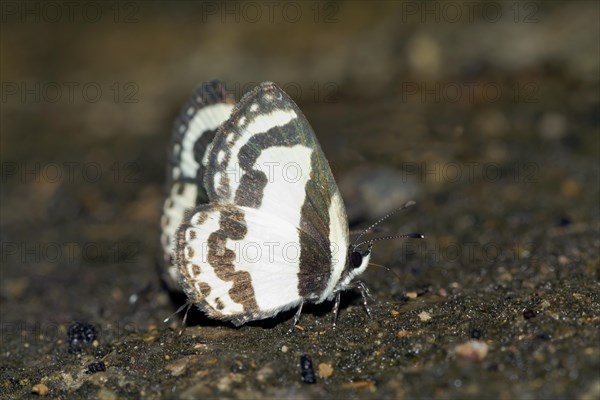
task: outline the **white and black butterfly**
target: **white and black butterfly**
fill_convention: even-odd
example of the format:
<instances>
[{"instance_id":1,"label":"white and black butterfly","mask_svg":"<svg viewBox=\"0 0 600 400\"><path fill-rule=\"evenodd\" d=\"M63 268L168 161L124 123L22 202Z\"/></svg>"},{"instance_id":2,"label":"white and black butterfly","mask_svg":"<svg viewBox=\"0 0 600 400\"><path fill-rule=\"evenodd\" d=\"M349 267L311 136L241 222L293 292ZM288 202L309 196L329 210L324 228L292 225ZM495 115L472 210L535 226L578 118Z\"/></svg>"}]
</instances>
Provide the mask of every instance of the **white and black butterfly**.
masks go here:
<instances>
[{"instance_id":1,"label":"white and black butterfly","mask_svg":"<svg viewBox=\"0 0 600 400\"><path fill-rule=\"evenodd\" d=\"M342 290L360 288L366 306L366 285L353 279L364 272L369 262L373 240L351 245L345 208L330 168L310 125L293 100L274 83L265 82L246 94L233 109L221 83L212 82L202 86L196 95L212 101L196 102L190 108L189 119L183 118L181 134L175 133L170 171L172 200L165 202L163 222L163 245L167 256L174 254L176 262L170 264L190 302L195 304L212 318L229 321L238 326L250 321L272 317L282 311L298 307L294 322L295 326L305 302L318 303L334 299L334 328ZM207 96L207 93L221 93L217 96ZM419 237L423 235L412 234L404 236Z\"/></svg>"}]
</instances>

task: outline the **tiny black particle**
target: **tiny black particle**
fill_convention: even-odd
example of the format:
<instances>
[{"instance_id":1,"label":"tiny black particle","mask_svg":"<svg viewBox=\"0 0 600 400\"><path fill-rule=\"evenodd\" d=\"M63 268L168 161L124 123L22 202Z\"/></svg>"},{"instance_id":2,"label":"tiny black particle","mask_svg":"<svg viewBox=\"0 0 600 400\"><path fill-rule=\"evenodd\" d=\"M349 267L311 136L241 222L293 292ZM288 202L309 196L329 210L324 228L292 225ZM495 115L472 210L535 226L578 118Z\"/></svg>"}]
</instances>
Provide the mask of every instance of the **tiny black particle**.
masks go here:
<instances>
[{"instance_id":1,"label":"tiny black particle","mask_svg":"<svg viewBox=\"0 0 600 400\"><path fill-rule=\"evenodd\" d=\"M88 365L88 369L86 372L88 375L107 370L105 364L101 361L97 362L93 362Z\"/></svg>"},{"instance_id":2,"label":"tiny black particle","mask_svg":"<svg viewBox=\"0 0 600 400\"><path fill-rule=\"evenodd\" d=\"M89 345L95 340L97 336L97 332L94 326L88 323L76 321L69 327L68 331L69 353L81 352L84 345Z\"/></svg>"},{"instance_id":3,"label":"tiny black particle","mask_svg":"<svg viewBox=\"0 0 600 400\"><path fill-rule=\"evenodd\" d=\"M537 333L536 338L537 338L541 340L549 340L551 339L549 335L543 332L538 334Z\"/></svg>"},{"instance_id":4,"label":"tiny black particle","mask_svg":"<svg viewBox=\"0 0 600 400\"><path fill-rule=\"evenodd\" d=\"M300 358L300 363L302 378L302 382L309 384L316 384L316 378L311 358L308 355L304 354Z\"/></svg>"},{"instance_id":5,"label":"tiny black particle","mask_svg":"<svg viewBox=\"0 0 600 400\"><path fill-rule=\"evenodd\" d=\"M499 368L498 364L492 363L494 364L491 364L488 368L489 371L498 371L499 369Z\"/></svg>"},{"instance_id":6,"label":"tiny black particle","mask_svg":"<svg viewBox=\"0 0 600 400\"><path fill-rule=\"evenodd\" d=\"M422 296L431 291L431 285L425 285L417 289L417 296Z\"/></svg>"},{"instance_id":7,"label":"tiny black particle","mask_svg":"<svg viewBox=\"0 0 600 400\"><path fill-rule=\"evenodd\" d=\"M532 318L536 316L535 312L533 310L529 309L523 312L523 317L527 320Z\"/></svg>"},{"instance_id":8,"label":"tiny black particle","mask_svg":"<svg viewBox=\"0 0 600 400\"><path fill-rule=\"evenodd\" d=\"M571 224L571 220L570 219L568 216L563 216L558 219L557 224L558 226L563 227L567 226Z\"/></svg>"},{"instance_id":9,"label":"tiny black particle","mask_svg":"<svg viewBox=\"0 0 600 400\"><path fill-rule=\"evenodd\" d=\"M482 334L481 330L477 329L473 329L471 332L471 338L476 339L480 339L482 335Z\"/></svg>"}]
</instances>

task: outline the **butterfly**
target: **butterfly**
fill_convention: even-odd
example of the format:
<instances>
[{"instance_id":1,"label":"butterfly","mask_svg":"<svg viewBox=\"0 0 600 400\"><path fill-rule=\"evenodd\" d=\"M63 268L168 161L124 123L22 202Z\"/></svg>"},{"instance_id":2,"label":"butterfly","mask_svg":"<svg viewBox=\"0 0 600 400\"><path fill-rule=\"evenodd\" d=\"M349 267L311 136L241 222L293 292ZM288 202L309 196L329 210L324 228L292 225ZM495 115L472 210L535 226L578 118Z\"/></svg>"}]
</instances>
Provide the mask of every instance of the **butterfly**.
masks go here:
<instances>
[{"instance_id":1,"label":"butterfly","mask_svg":"<svg viewBox=\"0 0 600 400\"><path fill-rule=\"evenodd\" d=\"M370 259L373 242L382 238L351 244L345 207L328 162L308 121L291 98L273 82L264 82L249 92L233 107L222 83L214 81L203 85L195 95L197 99L187 110L174 134L170 167L171 195L163 208L163 248L169 260L169 276L177 279L188 299L211 318L227 321L239 326L251 321L272 317L283 311L298 307L292 328L298 323L304 303L320 303L333 300L334 329L342 292L353 288L360 289L366 310L370 314L367 304L368 288L357 277L365 271ZM395 237L421 237L420 233Z\"/></svg>"}]
</instances>

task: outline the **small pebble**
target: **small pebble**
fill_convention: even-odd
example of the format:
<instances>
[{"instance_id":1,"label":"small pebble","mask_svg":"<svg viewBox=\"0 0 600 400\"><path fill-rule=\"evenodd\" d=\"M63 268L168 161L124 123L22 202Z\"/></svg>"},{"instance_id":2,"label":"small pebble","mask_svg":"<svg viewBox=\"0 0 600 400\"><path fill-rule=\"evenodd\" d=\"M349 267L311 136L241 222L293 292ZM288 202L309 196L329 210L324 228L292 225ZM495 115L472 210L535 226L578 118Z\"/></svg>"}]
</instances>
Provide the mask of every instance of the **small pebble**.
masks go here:
<instances>
[{"instance_id":1,"label":"small pebble","mask_svg":"<svg viewBox=\"0 0 600 400\"><path fill-rule=\"evenodd\" d=\"M542 138L549 140L556 140L560 139L564 137L567 131L568 125L566 117L562 114L554 112L548 112L543 114L539 122L538 126L538 130Z\"/></svg>"},{"instance_id":2,"label":"small pebble","mask_svg":"<svg viewBox=\"0 0 600 400\"><path fill-rule=\"evenodd\" d=\"M432 318L430 313L424 311L418 314L420 320L424 322L430 320Z\"/></svg>"},{"instance_id":3,"label":"small pebble","mask_svg":"<svg viewBox=\"0 0 600 400\"><path fill-rule=\"evenodd\" d=\"M356 382L351 382L342 384L341 387L347 389L364 389L369 390L373 393L376 389L376 387L375 382L371 381L354 381Z\"/></svg>"},{"instance_id":4,"label":"small pebble","mask_svg":"<svg viewBox=\"0 0 600 400\"><path fill-rule=\"evenodd\" d=\"M558 257L558 261L561 266L565 266L569 264L570 262L569 258L563 255L559 255Z\"/></svg>"},{"instance_id":5,"label":"small pebble","mask_svg":"<svg viewBox=\"0 0 600 400\"><path fill-rule=\"evenodd\" d=\"M578 195L581 191L581 186L576 180L570 179L566 179L560 183L560 189L561 195L565 196L566 197L574 197Z\"/></svg>"},{"instance_id":6,"label":"small pebble","mask_svg":"<svg viewBox=\"0 0 600 400\"><path fill-rule=\"evenodd\" d=\"M172 376L179 376L184 374L187 370L188 365L190 361L190 357L184 357L179 359L178 359L166 365L165 368L167 370L171 373Z\"/></svg>"},{"instance_id":7,"label":"small pebble","mask_svg":"<svg viewBox=\"0 0 600 400\"><path fill-rule=\"evenodd\" d=\"M217 386L218 390L222 392L227 392L231 391L231 387L233 382L231 378L231 376L227 375L225 376L224 376L218 381Z\"/></svg>"},{"instance_id":8,"label":"small pebble","mask_svg":"<svg viewBox=\"0 0 600 400\"><path fill-rule=\"evenodd\" d=\"M523 315L524 319L528 320L535 317L536 315L534 311L530 309L523 311Z\"/></svg>"},{"instance_id":9,"label":"small pebble","mask_svg":"<svg viewBox=\"0 0 600 400\"><path fill-rule=\"evenodd\" d=\"M97 332L94 326L88 323L77 321L70 325L68 331L69 351L70 353L81 352L84 345L89 345L93 343L97 336Z\"/></svg>"},{"instance_id":10,"label":"small pebble","mask_svg":"<svg viewBox=\"0 0 600 400\"><path fill-rule=\"evenodd\" d=\"M39 383L35 385L34 385L31 390L31 393L36 394L41 396L45 396L47 395L49 391L48 387L45 384Z\"/></svg>"},{"instance_id":11,"label":"small pebble","mask_svg":"<svg viewBox=\"0 0 600 400\"><path fill-rule=\"evenodd\" d=\"M288 347L284 345L284 346L281 347L281 352L286 353L288 351Z\"/></svg>"},{"instance_id":12,"label":"small pebble","mask_svg":"<svg viewBox=\"0 0 600 400\"><path fill-rule=\"evenodd\" d=\"M325 363L320 363L318 366L318 374L320 378L329 378L333 373L333 368L331 364Z\"/></svg>"},{"instance_id":13,"label":"small pebble","mask_svg":"<svg viewBox=\"0 0 600 400\"><path fill-rule=\"evenodd\" d=\"M265 383L270 377L274 375L274 371L269 365L263 367L257 372L256 377L257 381L261 383Z\"/></svg>"},{"instance_id":14,"label":"small pebble","mask_svg":"<svg viewBox=\"0 0 600 400\"><path fill-rule=\"evenodd\" d=\"M106 366L105 366L104 362L100 361L99 362L95 362L91 363L88 365L88 369L85 374L93 374L98 372L102 372L106 370Z\"/></svg>"},{"instance_id":15,"label":"small pebble","mask_svg":"<svg viewBox=\"0 0 600 400\"><path fill-rule=\"evenodd\" d=\"M308 355L304 354L300 358L300 365L301 369L302 381L307 384L316 384L316 378L311 358Z\"/></svg>"},{"instance_id":16,"label":"small pebble","mask_svg":"<svg viewBox=\"0 0 600 400\"><path fill-rule=\"evenodd\" d=\"M486 356L488 352L488 346L485 342L477 340L471 340L456 346L455 350L455 354L460 358L470 361L477 362L483 360Z\"/></svg>"}]
</instances>

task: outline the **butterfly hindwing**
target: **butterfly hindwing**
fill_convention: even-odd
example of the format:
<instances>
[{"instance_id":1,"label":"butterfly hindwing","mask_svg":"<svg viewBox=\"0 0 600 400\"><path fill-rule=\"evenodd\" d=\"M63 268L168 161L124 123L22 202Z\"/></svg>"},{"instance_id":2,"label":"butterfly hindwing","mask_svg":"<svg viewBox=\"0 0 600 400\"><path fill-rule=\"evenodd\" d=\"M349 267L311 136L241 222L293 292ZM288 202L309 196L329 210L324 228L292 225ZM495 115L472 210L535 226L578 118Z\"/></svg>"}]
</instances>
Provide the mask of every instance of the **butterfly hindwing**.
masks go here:
<instances>
[{"instance_id":1,"label":"butterfly hindwing","mask_svg":"<svg viewBox=\"0 0 600 400\"><path fill-rule=\"evenodd\" d=\"M299 243L289 242L289 237L294 235L297 227L275 215L252 208L228 204L209 204L199 206L189 217L188 222L183 225L178 234L179 245L177 255L184 290L192 301L213 318L231 320L237 324L266 317L298 305L303 299L297 291L300 275L298 260L300 253ZM311 276L314 281L327 281L329 272L322 271Z\"/></svg>"},{"instance_id":2,"label":"butterfly hindwing","mask_svg":"<svg viewBox=\"0 0 600 400\"><path fill-rule=\"evenodd\" d=\"M217 130L229 117L234 107L235 101L232 95L227 92L223 83L217 80L204 83L196 89L180 113L176 121L171 138L167 177L169 181L176 180L184 180L193 179L198 185L203 186L204 167L202 161L206 154L207 150L215 135Z\"/></svg>"}]
</instances>

